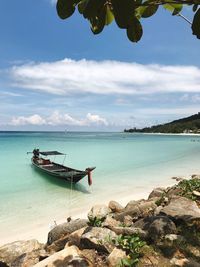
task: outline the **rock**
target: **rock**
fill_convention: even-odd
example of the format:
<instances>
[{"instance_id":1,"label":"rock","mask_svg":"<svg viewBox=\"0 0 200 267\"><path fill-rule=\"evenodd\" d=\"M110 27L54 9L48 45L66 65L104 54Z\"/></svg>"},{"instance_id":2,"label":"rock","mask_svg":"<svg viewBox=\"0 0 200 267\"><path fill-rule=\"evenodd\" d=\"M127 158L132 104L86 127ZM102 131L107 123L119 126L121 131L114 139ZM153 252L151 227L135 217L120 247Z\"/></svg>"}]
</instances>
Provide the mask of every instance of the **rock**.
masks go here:
<instances>
[{"instance_id":1,"label":"rock","mask_svg":"<svg viewBox=\"0 0 200 267\"><path fill-rule=\"evenodd\" d=\"M194 193L192 194L198 197L200 197L200 192L195 190L191 193Z\"/></svg>"},{"instance_id":2,"label":"rock","mask_svg":"<svg viewBox=\"0 0 200 267\"><path fill-rule=\"evenodd\" d=\"M133 200L129 201L124 210L126 211L131 210L138 206L139 204L144 202L146 200L142 199L137 201Z\"/></svg>"},{"instance_id":3,"label":"rock","mask_svg":"<svg viewBox=\"0 0 200 267\"><path fill-rule=\"evenodd\" d=\"M153 247L146 245L145 246L141 248L141 253L142 257L140 258L139 259L139 263L138 261L137 267L172 267L172 264L170 264L169 259L162 256L164 255L160 254L153 249Z\"/></svg>"},{"instance_id":4,"label":"rock","mask_svg":"<svg viewBox=\"0 0 200 267\"><path fill-rule=\"evenodd\" d=\"M167 197L171 199L173 196L179 196L181 194L182 190L183 189L176 187L178 186L174 186L168 189L166 195L167 193Z\"/></svg>"},{"instance_id":5,"label":"rock","mask_svg":"<svg viewBox=\"0 0 200 267\"><path fill-rule=\"evenodd\" d=\"M171 178L177 181L177 182L185 180L184 178L180 177L173 177Z\"/></svg>"},{"instance_id":6,"label":"rock","mask_svg":"<svg viewBox=\"0 0 200 267\"><path fill-rule=\"evenodd\" d=\"M152 241L156 241L168 234L172 234L176 233L176 227L173 221L168 218L169 217L163 216L150 216L152 217L147 217L138 221L134 224L134 227L139 228L147 232L148 234L148 239Z\"/></svg>"},{"instance_id":7,"label":"rock","mask_svg":"<svg viewBox=\"0 0 200 267\"><path fill-rule=\"evenodd\" d=\"M81 238L81 247L87 249L95 249L100 252L104 252L109 253L114 249L114 246L112 242L111 243L111 239L116 238L116 234L112 231L106 228L94 227L87 227L85 231Z\"/></svg>"},{"instance_id":8,"label":"rock","mask_svg":"<svg viewBox=\"0 0 200 267\"><path fill-rule=\"evenodd\" d=\"M110 229L118 235L132 235L136 234L143 239L145 239L147 236L147 232L139 228L133 227L114 227Z\"/></svg>"},{"instance_id":9,"label":"rock","mask_svg":"<svg viewBox=\"0 0 200 267\"><path fill-rule=\"evenodd\" d=\"M39 262L40 261L50 256L45 250L34 250L34 251L22 254L22 255L15 259L11 265L11 267L28 267L33 266Z\"/></svg>"},{"instance_id":10,"label":"rock","mask_svg":"<svg viewBox=\"0 0 200 267\"><path fill-rule=\"evenodd\" d=\"M0 267L9 267L5 262L1 261L0 262Z\"/></svg>"},{"instance_id":11,"label":"rock","mask_svg":"<svg viewBox=\"0 0 200 267\"><path fill-rule=\"evenodd\" d=\"M120 266L120 264L121 260L126 258L127 257L125 251L122 250L117 248L114 248L113 250L108 257L108 261L109 267L113 267Z\"/></svg>"},{"instance_id":12,"label":"rock","mask_svg":"<svg viewBox=\"0 0 200 267\"><path fill-rule=\"evenodd\" d=\"M165 188L155 188L150 194L148 198L149 199L157 198L161 198L165 193Z\"/></svg>"},{"instance_id":13,"label":"rock","mask_svg":"<svg viewBox=\"0 0 200 267\"><path fill-rule=\"evenodd\" d=\"M115 213L116 212L120 212L124 209L118 202L114 201L110 201L108 206L111 210L111 211Z\"/></svg>"},{"instance_id":14,"label":"rock","mask_svg":"<svg viewBox=\"0 0 200 267\"><path fill-rule=\"evenodd\" d=\"M200 175L194 174L190 177L192 177L192 179L200 179Z\"/></svg>"},{"instance_id":15,"label":"rock","mask_svg":"<svg viewBox=\"0 0 200 267\"><path fill-rule=\"evenodd\" d=\"M31 252L35 250L39 250L43 248L44 245L38 242L37 240L33 239L34 240L22 241L18 241L4 245L0 247L0 261L1 261L10 266L17 258L23 254Z\"/></svg>"},{"instance_id":16,"label":"rock","mask_svg":"<svg viewBox=\"0 0 200 267\"><path fill-rule=\"evenodd\" d=\"M61 224L60 224L56 226L48 233L48 237L47 244L49 245L53 243L55 241L59 239L63 236L69 234L70 234L75 231L84 227L87 226L87 220L83 219L79 219L72 221Z\"/></svg>"},{"instance_id":17,"label":"rock","mask_svg":"<svg viewBox=\"0 0 200 267\"><path fill-rule=\"evenodd\" d=\"M126 217L125 215L123 222L125 226L129 227L133 225L133 218L131 216L127 215Z\"/></svg>"},{"instance_id":18,"label":"rock","mask_svg":"<svg viewBox=\"0 0 200 267\"><path fill-rule=\"evenodd\" d=\"M170 262L173 266L178 267L187 266L185 265L189 262L188 259L184 258L180 259L178 259L174 257L174 258L171 259Z\"/></svg>"},{"instance_id":19,"label":"rock","mask_svg":"<svg viewBox=\"0 0 200 267\"><path fill-rule=\"evenodd\" d=\"M70 234L67 234L63 236L59 239L55 241L50 245L46 247L46 250L50 253L52 254L61 250L65 247L67 243L70 245L74 245L78 247L79 247L80 243L80 240L81 236L86 228L87 227L84 227L80 229L75 231Z\"/></svg>"},{"instance_id":20,"label":"rock","mask_svg":"<svg viewBox=\"0 0 200 267\"><path fill-rule=\"evenodd\" d=\"M187 223L192 221L195 220L199 220L200 218L200 210L195 202L191 200L184 197L178 196L173 196L173 197L168 205L161 209L160 214L164 214L168 216L174 220L177 221L177 220L181 220Z\"/></svg>"},{"instance_id":21,"label":"rock","mask_svg":"<svg viewBox=\"0 0 200 267\"><path fill-rule=\"evenodd\" d=\"M95 218L101 220L105 219L108 214L111 213L111 209L109 208L105 205L95 205L95 207L94 205L88 214L88 218L89 220L93 220Z\"/></svg>"},{"instance_id":22,"label":"rock","mask_svg":"<svg viewBox=\"0 0 200 267\"><path fill-rule=\"evenodd\" d=\"M70 246L60 251L55 253L49 257L41 261L35 265L33 266L36 267L57 267L72 266L89 267L93 267L93 266L83 255L79 249L75 246Z\"/></svg>"},{"instance_id":23,"label":"rock","mask_svg":"<svg viewBox=\"0 0 200 267\"><path fill-rule=\"evenodd\" d=\"M107 216L105 220L102 224L103 227L106 227L110 229L113 227L119 226L120 222L119 224L119 221L118 221L113 218L109 216Z\"/></svg>"},{"instance_id":24,"label":"rock","mask_svg":"<svg viewBox=\"0 0 200 267\"><path fill-rule=\"evenodd\" d=\"M124 217L129 215L130 216L135 220L136 220L140 217L146 216L150 213L153 213L157 206L154 201L143 201L142 199L142 201L135 203L132 201L131 203L129 202L124 211L120 213L114 215L115 220L124 221Z\"/></svg>"}]
</instances>

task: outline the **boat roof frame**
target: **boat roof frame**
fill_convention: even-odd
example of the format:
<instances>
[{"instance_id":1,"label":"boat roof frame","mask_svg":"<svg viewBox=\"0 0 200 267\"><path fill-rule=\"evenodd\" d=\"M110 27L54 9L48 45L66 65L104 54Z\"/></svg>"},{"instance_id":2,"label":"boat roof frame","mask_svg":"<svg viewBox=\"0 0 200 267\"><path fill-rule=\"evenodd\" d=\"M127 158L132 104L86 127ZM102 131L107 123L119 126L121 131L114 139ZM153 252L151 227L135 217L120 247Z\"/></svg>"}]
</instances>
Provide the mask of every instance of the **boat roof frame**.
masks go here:
<instances>
[{"instance_id":1,"label":"boat roof frame","mask_svg":"<svg viewBox=\"0 0 200 267\"><path fill-rule=\"evenodd\" d=\"M43 151L38 153L42 154L40 155L47 156L52 156L61 155L65 155L66 157L66 154L56 151Z\"/></svg>"}]
</instances>

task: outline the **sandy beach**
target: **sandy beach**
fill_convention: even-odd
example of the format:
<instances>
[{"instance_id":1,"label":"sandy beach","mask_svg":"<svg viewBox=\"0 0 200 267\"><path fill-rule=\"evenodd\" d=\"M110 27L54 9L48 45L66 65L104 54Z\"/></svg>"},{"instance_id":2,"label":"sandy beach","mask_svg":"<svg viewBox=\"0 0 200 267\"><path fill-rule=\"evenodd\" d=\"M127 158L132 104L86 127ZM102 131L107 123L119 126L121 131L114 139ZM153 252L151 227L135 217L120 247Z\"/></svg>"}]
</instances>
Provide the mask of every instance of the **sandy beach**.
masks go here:
<instances>
[{"instance_id":1,"label":"sandy beach","mask_svg":"<svg viewBox=\"0 0 200 267\"><path fill-rule=\"evenodd\" d=\"M67 216L65 218L57 216L59 217L52 219L48 224L48 220L44 220L42 221L38 218L33 222L30 221L30 224L25 226L24 228L23 224L15 226L9 233L5 231L3 235L1 235L0 244L1 245L16 241L23 240L36 239L42 243L46 243L47 239L48 232L57 224L66 222ZM101 199L97 200L93 203L89 204L83 208L78 208L70 212L70 216L74 219L81 218L87 218L87 214L92 207L93 206L99 204L104 204L108 205L109 201L114 200L121 204L122 206L126 206L127 203L132 200L146 199L152 190L156 187L166 187L174 185L176 181L171 179L171 178L166 181L160 182L153 186L149 186L146 188L133 193L131 189L130 191L119 195L112 195L112 193L106 198L103 200Z\"/></svg>"}]
</instances>

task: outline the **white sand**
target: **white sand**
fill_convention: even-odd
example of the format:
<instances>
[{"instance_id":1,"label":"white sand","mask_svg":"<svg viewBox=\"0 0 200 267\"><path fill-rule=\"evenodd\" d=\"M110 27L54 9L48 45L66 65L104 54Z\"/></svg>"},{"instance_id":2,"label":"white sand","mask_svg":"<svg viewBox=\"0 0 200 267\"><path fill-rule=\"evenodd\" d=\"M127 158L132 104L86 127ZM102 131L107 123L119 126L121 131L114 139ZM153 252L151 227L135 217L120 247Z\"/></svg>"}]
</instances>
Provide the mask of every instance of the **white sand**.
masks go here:
<instances>
[{"instance_id":1,"label":"white sand","mask_svg":"<svg viewBox=\"0 0 200 267\"><path fill-rule=\"evenodd\" d=\"M0 244L1 245L12 242L20 240L24 240L35 239L42 243L46 243L47 239L48 232L52 229L55 224L54 220L48 224L47 221L42 221L38 219L34 222L30 222L30 225L17 225L16 230L14 224L12 232L5 232L5 234L1 235ZM155 184L150 187L144 189L138 190L135 192L129 191L116 196L111 194L107 198L103 199L95 200L95 203L88 204L88 206L83 208L78 209L71 212L70 214L73 219L80 218L87 218L87 214L93 205L98 204L108 204L110 200L114 200L118 202L124 207L130 200L136 200L148 198L148 196L152 190L156 187L166 187L174 185L177 182L174 180L167 180L166 183L162 182ZM56 218L56 224L65 223L67 218Z\"/></svg>"}]
</instances>

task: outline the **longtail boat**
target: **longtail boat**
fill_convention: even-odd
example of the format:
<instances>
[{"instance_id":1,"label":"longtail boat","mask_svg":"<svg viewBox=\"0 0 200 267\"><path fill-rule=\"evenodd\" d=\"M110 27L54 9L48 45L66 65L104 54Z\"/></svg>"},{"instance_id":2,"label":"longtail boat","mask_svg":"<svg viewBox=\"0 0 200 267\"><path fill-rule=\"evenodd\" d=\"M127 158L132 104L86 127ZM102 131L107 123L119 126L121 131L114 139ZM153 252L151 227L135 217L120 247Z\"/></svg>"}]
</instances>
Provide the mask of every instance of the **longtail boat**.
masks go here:
<instances>
[{"instance_id":1,"label":"longtail boat","mask_svg":"<svg viewBox=\"0 0 200 267\"><path fill-rule=\"evenodd\" d=\"M97 167L91 167L84 170L79 170L59 164L46 157L51 156L55 156L62 155L64 156L63 165L65 160L66 154L56 151L45 151L41 152L39 149L35 149L31 152L26 152L29 153L33 153L33 156L31 160L34 167L35 167L43 172L55 177L65 180L71 183L76 183L86 176L88 176L88 184L91 185L92 183L91 172Z\"/></svg>"}]
</instances>

